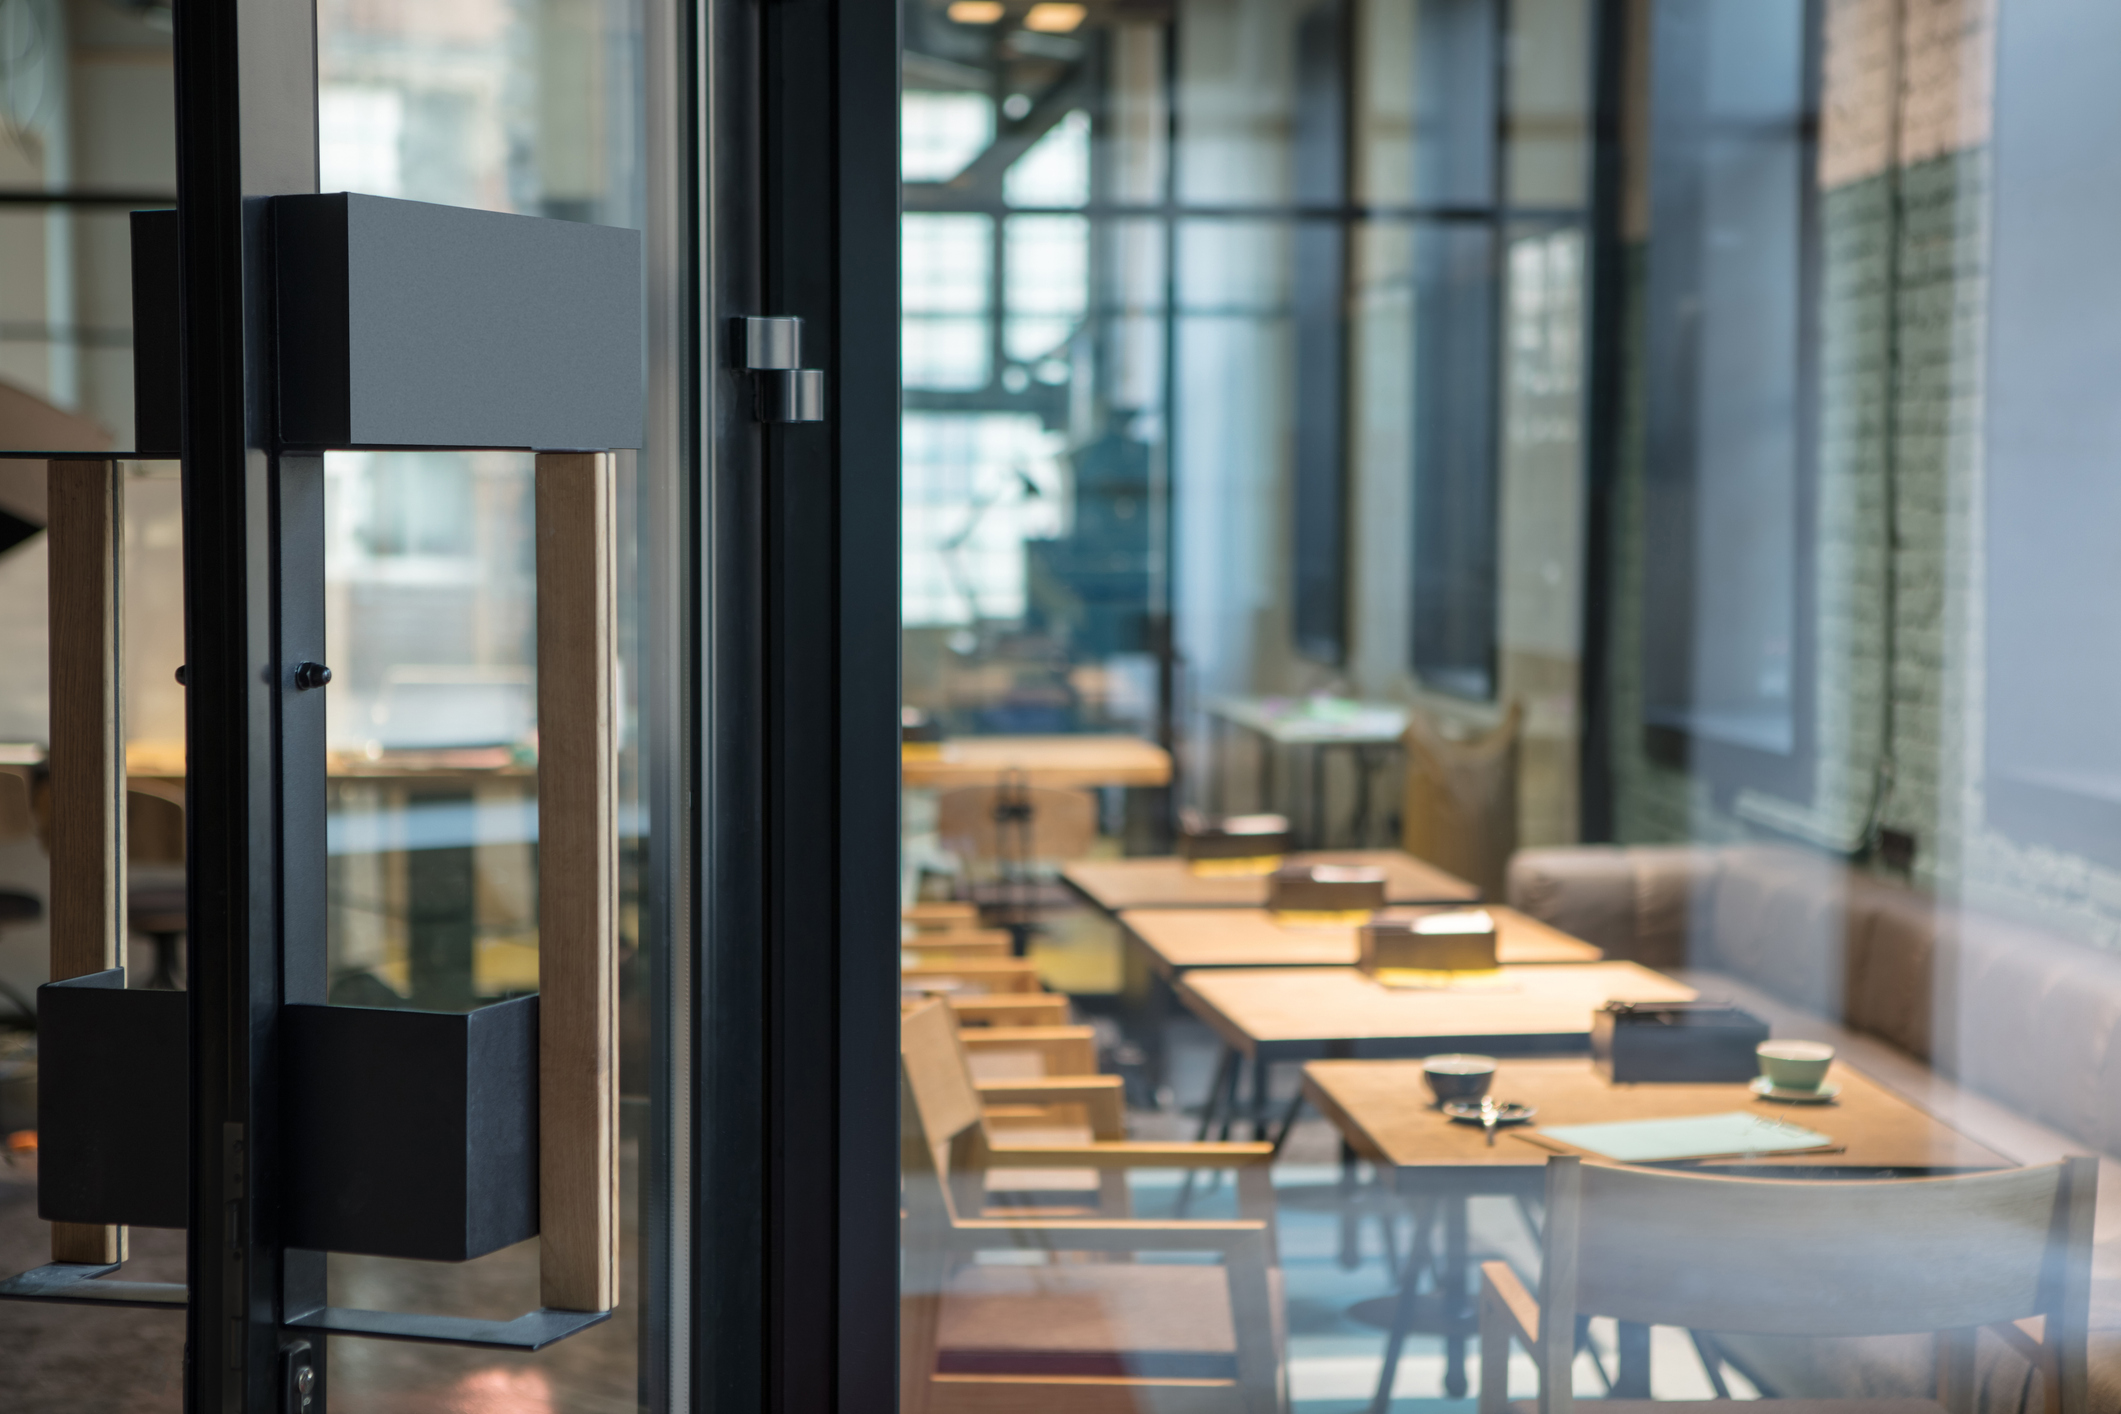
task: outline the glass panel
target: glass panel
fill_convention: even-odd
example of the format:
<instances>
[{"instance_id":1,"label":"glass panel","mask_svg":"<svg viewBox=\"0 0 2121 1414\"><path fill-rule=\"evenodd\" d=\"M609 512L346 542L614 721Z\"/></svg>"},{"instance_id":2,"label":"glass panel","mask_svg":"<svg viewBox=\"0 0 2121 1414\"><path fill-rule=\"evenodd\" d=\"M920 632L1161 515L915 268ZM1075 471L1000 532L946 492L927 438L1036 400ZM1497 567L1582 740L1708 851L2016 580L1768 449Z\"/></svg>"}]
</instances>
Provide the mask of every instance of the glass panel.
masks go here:
<instances>
[{"instance_id":1,"label":"glass panel","mask_svg":"<svg viewBox=\"0 0 2121 1414\"><path fill-rule=\"evenodd\" d=\"M1810 195L1812 102L1805 4L1788 1L1742 9L1672 9L1656 33L1660 76L1651 141L1653 224L1661 236L1650 249L1647 298L1653 310L1648 358L1659 376L1648 390L1649 435L1655 450L1645 509L1655 553L1650 561L1646 721L1713 745L1738 762L1760 757L1759 771L1787 775L1801 749L1800 542L1810 393L1805 327L1816 229Z\"/></svg>"},{"instance_id":2,"label":"glass panel","mask_svg":"<svg viewBox=\"0 0 2121 1414\"><path fill-rule=\"evenodd\" d=\"M133 447L132 314L129 209L171 206L175 196L174 110L167 7L72 6L57 0L14 0L0 22L0 186L10 197L0 216L0 449L107 450ZM100 193L131 193L113 201Z\"/></svg>"},{"instance_id":3,"label":"glass panel","mask_svg":"<svg viewBox=\"0 0 2121 1414\"><path fill-rule=\"evenodd\" d=\"M1537 1399L1939 1398L1979 1411L2078 1398L2046 1348L1937 1331L2043 1313L2043 1331L2110 1325L2091 1165L2054 1167L2063 1154L2121 1154L2108 1080L2121 1019L2121 634L2113 370L2121 360L2114 7L2091 0L1911 5L1886 0L1178 0L1154 30L1124 8L1084 7L1059 46L1016 6L909 5L907 85L996 96L1002 116L962 189L908 184L909 207L1002 220L994 385L962 399L909 386L903 1014L906 1378L953 1399L993 1379L1029 1408L1092 1376L1116 1407L1152 1410L1179 1378L1306 1414ZM1059 397L1006 377L1035 293L1076 278L1075 252L1031 244L1011 121L1088 114L1087 298ZM998 471L937 476L938 420L1009 416L1049 438L1060 530L996 517L1035 500ZM1090 557L1142 570L1145 635L1093 632ZM1259 1150L1090 1151L1117 1140L1266 1140ZM2098 1334L2084 1343L2091 1389L2121 1374ZM1154 1233L1067 1226L1090 1213L1153 1220ZM978 540L980 605L948 586ZM1146 536L1116 514L1143 487Z\"/></svg>"},{"instance_id":4,"label":"glass panel","mask_svg":"<svg viewBox=\"0 0 2121 1414\"><path fill-rule=\"evenodd\" d=\"M74 5L55 0L15 0L0 7L0 287L0 454L26 450L122 451L135 445L129 209L173 205L175 177L170 11L164 6ZM51 1226L38 1218L37 988L51 978L51 805L47 761L52 715L47 468L43 459L0 459L0 1279L51 1261ZM128 985L140 989L184 986L184 699L173 677L184 656L180 488L175 464L128 461L119 466L124 604L119 630L121 723L127 764ZM0 1402L13 1414L118 1408L176 1412L183 1405L184 1319L166 1314L0 1302ZM182 1283L187 1265L182 1231L132 1228L128 1278Z\"/></svg>"},{"instance_id":5,"label":"glass panel","mask_svg":"<svg viewBox=\"0 0 2121 1414\"><path fill-rule=\"evenodd\" d=\"M909 387L960 390L983 388L992 378L991 318L994 222L983 215L908 215L903 224L904 379Z\"/></svg>"},{"instance_id":6,"label":"glass panel","mask_svg":"<svg viewBox=\"0 0 2121 1414\"><path fill-rule=\"evenodd\" d=\"M347 1005L467 1010L539 989L538 739L533 457L513 452L343 452L327 455L326 643L335 672L328 700L331 1001ZM470 0L406 8L326 1L319 14L321 188L637 228L645 210L640 9L628 0L548 0L522 5ZM641 868L645 844L638 755L639 465L645 458L619 454L622 1163L622 1299L615 1318L533 1356L334 1338L328 1342L330 1398L335 1411L437 1407L616 1411L636 1408L642 1291L637 1282L641 1124L651 1090L671 1080L648 1069ZM457 1266L342 1255L331 1257L331 1299L341 1305L510 1317L540 1306L535 1241Z\"/></svg>"}]
</instances>

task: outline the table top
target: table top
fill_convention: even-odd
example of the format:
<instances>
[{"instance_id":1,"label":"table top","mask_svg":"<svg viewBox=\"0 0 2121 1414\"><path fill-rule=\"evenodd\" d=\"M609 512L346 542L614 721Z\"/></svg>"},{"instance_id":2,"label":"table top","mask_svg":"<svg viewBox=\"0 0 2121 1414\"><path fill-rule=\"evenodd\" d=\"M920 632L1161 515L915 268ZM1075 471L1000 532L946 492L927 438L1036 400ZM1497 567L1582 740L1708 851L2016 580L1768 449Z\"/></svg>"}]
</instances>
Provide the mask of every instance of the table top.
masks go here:
<instances>
[{"instance_id":1,"label":"table top","mask_svg":"<svg viewBox=\"0 0 2121 1414\"><path fill-rule=\"evenodd\" d=\"M1211 698L1206 705L1209 714L1259 733L1282 745L1382 745L1398 743L1407 728L1408 710L1396 704L1327 697L1249 697L1227 696Z\"/></svg>"},{"instance_id":2,"label":"table top","mask_svg":"<svg viewBox=\"0 0 2121 1414\"><path fill-rule=\"evenodd\" d=\"M1432 990L1387 988L1354 968L1203 969L1182 974L1173 985L1181 1001L1240 1053L1273 1059L1414 1056L1462 1050L1520 1053L1587 1050L1592 1015L1609 1000L1680 1001L1695 999L1696 991L1635 963L1606 961L1502 967L1499 982Z\"/></svg>"},{"instance_id":3,"label":"table top","mask_svg":"<svg viewBox=\"0 0 2121 1414\"><path fill-rule=\"evenodd\" d=\"M1075 889L1109 912L1150 908L1264 908L1270 887L1266 875L1205 875L1194 873L1187 861L1174 855L1074 861L1063 868L1062 877ZM1329 850L1292 853L1288 863L1369 866L1385 870L1388 903L1402 904L1471 902L1479 898L1479 888L1401 850Z\"/></svg>"},{"instance_id":4,"label":"table top","mask_svg":"<svg viewBox=\"0 0 2121 1414\"><path fill-rule=\"evenodd\" d=\"M1152 741L1125 735L969 736L933 744L907 743L902 750L902 777L905 787L929 789L996 784L1009 772L1021 772L1028 784L1043 787L1157 786L1167 784L1171 776L1170 754Z\"/></svg>"},{"instance_id":5,"label":"table top","mask_svg":"<svg viewBox=\"0 0 2121 1414\"><path fill-rule=\"evenodd\" d=\"M1533 1126L1683 1117L1751 1110L1828 1135L1844 1147L1839 1151L1705 1161L1697 1166L1757 1169L1974 1170L2014 1167L2016 1162L1969 1139L1910 1102L1838 1061L1830 1074L1843 1088L1833 1103L1796 1105L1759 1100L1742 1084L1649 1083L1613 1085L1594 1070L1588 1057L1501 1060L1491 1092L1498 1100L1531 1104L1539 1111ZM1441 1170L1541 1170L1552 1150L1505 1131L1490 1148L1479 1126L1452 1122L1434 1109L1417 1061L1323 1060L1304 1067L1305 1095L1365 1158L1420 1177Z\"/></svg>"},{"instance_id":6,"label":"table top","mask_svg":"<svg viewBox=\"0 0 2121 1414\"><path fill-rule=\"evenodd\" d=\"M1266 909L1149 909L1124 911L1119 917L1130 938L1146 949L1154 966L1164 973L1196 968L1353 966L1358 958L1359 942L1355 925L1286 924ZM1603 957L1602 950L1512 909L1491 905L1484 908L1496 921L1498 959L1505 965L1597 962Z\"/></svg>"}]
</instances>

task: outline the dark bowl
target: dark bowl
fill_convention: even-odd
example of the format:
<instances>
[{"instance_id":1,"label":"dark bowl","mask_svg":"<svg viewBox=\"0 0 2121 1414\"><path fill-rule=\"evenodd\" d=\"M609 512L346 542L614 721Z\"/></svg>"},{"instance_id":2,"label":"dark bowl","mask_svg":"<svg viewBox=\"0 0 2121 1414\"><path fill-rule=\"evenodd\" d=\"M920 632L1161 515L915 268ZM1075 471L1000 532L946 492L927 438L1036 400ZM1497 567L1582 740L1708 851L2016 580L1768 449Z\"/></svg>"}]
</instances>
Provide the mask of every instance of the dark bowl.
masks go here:
<instances>
[{"instance_id":1,"label":"dark bowl","mask_svg":"<svg viewBox=\"0 0 2121 1414\"><path fill-rule=\"evenodd\" d=\"M1424 1064L1424 1078L1436 1100L1441 1103L1453 1100L1477 1100L1487 1094L1492 1084L1496 1063L1492 1057L1465 1054L1431 1056Z\"/></svg>"}]
</instances>

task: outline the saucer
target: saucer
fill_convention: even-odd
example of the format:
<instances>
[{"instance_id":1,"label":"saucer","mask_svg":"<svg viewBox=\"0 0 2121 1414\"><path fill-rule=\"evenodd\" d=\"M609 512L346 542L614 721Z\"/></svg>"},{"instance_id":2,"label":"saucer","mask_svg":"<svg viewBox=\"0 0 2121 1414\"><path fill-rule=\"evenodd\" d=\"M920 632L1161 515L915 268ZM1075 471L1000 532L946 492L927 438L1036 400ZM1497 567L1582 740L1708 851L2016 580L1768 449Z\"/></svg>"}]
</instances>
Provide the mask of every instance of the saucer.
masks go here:
<instances>
[{"instance_id":1,"label":"saucer","mask_svg":"<svg viewBox=\"0 0 2121 1414\"><path fill-rule=\"evenodd\" d=\"M1478 1124L1482 1122L1481 1108L1478 1100L1457 1100L1444 1103L1440 1106L1442 1112L1456 1121ZM1536 1113L1536 1107L1520 1103L1510 1102L1498 1105L1497 1125L1510 1125L1528 1122Z\"/></svg>"},{"instance_id":2,"label":"saucer","mask_svg":"<svg viewBox=\"0 0 2121 1414\"><path fill-rule=\"evenodd\" d=\"M1838 1082L1829 1079L1814 1089L1777 1089L1766 1076L1755 1077L1748 1088L1758 1096L1772 1100L1799 1104L1828 1102L1840 1093L1841 1087Z\"/></svg>"}]
</instances>

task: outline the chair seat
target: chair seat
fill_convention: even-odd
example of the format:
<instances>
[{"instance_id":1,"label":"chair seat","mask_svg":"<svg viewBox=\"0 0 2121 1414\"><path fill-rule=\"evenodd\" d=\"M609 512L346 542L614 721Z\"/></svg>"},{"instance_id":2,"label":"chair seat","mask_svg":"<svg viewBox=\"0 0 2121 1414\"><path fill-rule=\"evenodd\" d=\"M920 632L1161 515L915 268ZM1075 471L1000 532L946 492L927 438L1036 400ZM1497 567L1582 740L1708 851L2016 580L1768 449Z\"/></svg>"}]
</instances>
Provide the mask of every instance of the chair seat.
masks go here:
<instances>
[{"instance_id":1,"label":"chair seat","mask_svg":"<svg viewBox=\"0 0 2121 1414\"><path fill-rule=\"evenodd\" d=\"M1748 1401L1748 1409L1764 1414L1948 1414L1943 1405L1930 1399L1902 1397L1863 1399L1779 1398ZM1731 1414L1732 1401L1706 1400L1623 1400L1599 1399L1582 1403L1595 1409L1597 1414ZM1512 1401L1512 1414L1536 1414L1537 1401Z\"/></svg>"},{"instance_id":2,"label":"chair seat","mask_svg":"<svg viewBox=\"0 0 2121 1414\"><path fill-rule=\"evenodd\" d=\"M1091 1263L1034 1266L970 1265L959 1270L945 1287L939 1318L937 1374L1235 1380L1235 1342L1224 1266L1143 1262ZM1280 1308L1279 1272L1269 1272L1277 1312Z\"/></svg>"}]
</instances>

